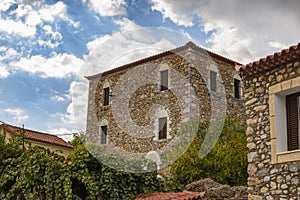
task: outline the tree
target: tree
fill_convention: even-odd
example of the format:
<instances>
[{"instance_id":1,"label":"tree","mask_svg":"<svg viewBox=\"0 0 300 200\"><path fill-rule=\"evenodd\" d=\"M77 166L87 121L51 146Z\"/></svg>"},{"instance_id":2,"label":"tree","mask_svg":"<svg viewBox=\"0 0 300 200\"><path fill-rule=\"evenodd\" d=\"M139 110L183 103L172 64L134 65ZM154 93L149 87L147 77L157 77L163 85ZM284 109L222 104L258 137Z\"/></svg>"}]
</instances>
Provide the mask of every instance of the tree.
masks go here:
<instances>
[{"instance_id":1,"label":"tree","mask_svg":"<svg viewBox=\"0 0 300 200\"><path fill-rule=\"evenodd\" d=\"M208 127L208 123L201 123L199 126L199 130L191 145L188 149L175 163L171 164L171 170L174 180L181 185L185 185L194 181L196 181L202 178L211 178L223 184L236 185L247 185L247 145L246 136L244 131L244 127L242 127L237 119L233 119L228 117L225 122L220 138L209 154L201 159L199 156L199 151L207 131Z\"/></svg>"}]
</instances>

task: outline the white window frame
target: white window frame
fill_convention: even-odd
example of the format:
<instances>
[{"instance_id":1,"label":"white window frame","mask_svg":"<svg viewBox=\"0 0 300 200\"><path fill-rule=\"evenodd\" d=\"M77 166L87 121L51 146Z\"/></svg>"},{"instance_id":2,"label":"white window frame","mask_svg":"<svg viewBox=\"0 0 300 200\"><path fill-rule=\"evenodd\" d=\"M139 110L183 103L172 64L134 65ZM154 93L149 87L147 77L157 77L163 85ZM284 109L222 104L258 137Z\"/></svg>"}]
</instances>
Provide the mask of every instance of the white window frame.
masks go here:
<instances>
[{"instance_id":1,"label":"white window frame","mask_svg":"<svg viewBox=\"0 0 300 200\"><path fill-rule=\"evenodd\" d=\"M109 81L106 80L103 85L102 90L103 93L102 98L102 104L105 108L105 106L109 106L111 103L111 99L109 93L110 95L110 88L111 90ZM105 88L109 88L108 104L106 105L104 105L104 100L105 98L104 93L104 89L107 89Z\"/></svg>"},{"instance_id":2,"label":"white window frame","mask_svg":"<svg viewBox=\"0 0 300 200\"><path fill-rule=\"evenodd\" d=\"M170 71L171 72L170 68L168 64L160 64L159 67L158 78L159 76L158 81L158 91L163 92L170 90L171 86L171 75ZM168 89L166 90L161 90L161 71L166 71L164 70L168 70Z\"/></svg>"},{"instance_id":3,"label":"white window frame","mask_svg":"<svg viewBox=\"0 0 300 200\"><path fill-rule=\"evenodd\" d=\"M163 109L164 110L160 110L156 115L156 116L154 124L155 128L154 129L154 134L156 136L152 139L155 141L164 141L172 138L170 134L170 125L171 123L169 115L167 111ZM165 116L167 119L167 138L165 139L159 139L159 120L160 118L164 118Z\"/></svg>"},{"instance_id":4,"label":"white window frame","mask_svg":"<svg viewBox=\"0 0 300 200\"><path fill-rule=\"evenodd\" d=\"M105 119L104 118L98 126L98 130L99 138L100 138L99 143L100 145L104 145L109 144L109 124L107 120ZM107 143L103 144L101 143L102 141L102 129L101 127L103 126L107 126L106 142Z\"/></svg>"},{"instance_id":5,"label":"white window frame","mask_svg":"<svg viewBox=\"0 0 300 200\"><path fill-rule=\"evenodd\" d=\"M292 94L296 93L300 91L300 77L298 77L293 79L279 83L269 87L269 104L270 126L271 148L271 161L273 164L280 163L296 161L300 161L300 149L288 151L287 140L287 130L286 107L286 96Z\"/></svg>"},{"instance_id":6,"label":"white window frame","mask_svg":"<svg viewBox=\"0 0 300 200\"><path fill-rule=\"evenodd\" d=\"M243 99L243 88L242 81L241 77L237 74L236 73L233 77L233 85L232 90L233 88L233 94L232 96L236 99L240 100ZM239 90L239 98L236 98L235 95L235 87L234 83L235 79L240 81Z\"/></svg>"},{"instance_id":7,"label":"white window frame","mask_svg":"<svg viewBox=\"0 0 300 200\"><path fill-rule=\"evenodd\" d=\"M218 67L214 65L210 65L208 68L207 75L208 79L207 77L207 83L208 89L210 93L212 92L216 93L220 90L218 88L219 84L219 81L220 77L218 68L216 68ZM212 71L216 73L216 91L212 91L211 88L211 86L210 81L211 83L210 72Z\"/></svg>"}]
</instances>

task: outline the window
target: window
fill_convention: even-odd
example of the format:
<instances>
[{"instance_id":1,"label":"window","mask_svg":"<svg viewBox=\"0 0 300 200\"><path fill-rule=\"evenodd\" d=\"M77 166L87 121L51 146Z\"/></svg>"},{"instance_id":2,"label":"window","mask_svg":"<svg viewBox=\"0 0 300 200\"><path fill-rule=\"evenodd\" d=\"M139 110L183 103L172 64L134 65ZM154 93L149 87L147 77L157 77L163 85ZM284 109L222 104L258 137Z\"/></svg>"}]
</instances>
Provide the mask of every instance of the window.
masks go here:
<instances>
[{"instance_id":1,"label":"window","mask_svg":"<svg viewBox=\"0 0 300 200\"><path fill-rule=\"evenodd\" d=\"M216 80L217 76L217 72L213 71L210 71L210 90L215 92L216 90L217 85Z\"/></svg>"},{"instance_id":2,"label":"window","mask_svg":"<svg viewBox=\"0 0 300 200\"><path fill-rule=\"evenodd\" d=\"M109 87L105 88L103 90L103 96L104 94L103 99L103 104L104 106L109 105Z\"/></svg>"},{"instance_id":3,"label":"window","mask_svg":"<svg viewBox=\"0 0 300 200\"><path fill-rule=\"evenodd\" d=\"M241 98L240 95L240 85L241 83L239 82L241 81L235 78L234 79L234 98L240 99Z\"/></svg>"},{"instance_id":4,"label":"window","mask_svg":"<svg viewBox=\"0 0 300 200\"><path fill-rule=\"evenodd\" d=\"M107 126L105 125L106 126L102 126L100 127L101 131L101 144L106 144L107 142Z\"/></svg>"},{"instance_id":5,"label":"window","mask_svg":"<svg viewBox=\"0 0 300 200\"><path fill-rule=\"evenodd\" d=\"M298 93L297 93L286 96L286 104L287 124L287 140L288 150L294 150L299 149L299 108L300 110L299 104L300 96L300 92Z\"/></svg>"},{"instance_id":6,"label":"window","mask_svg":"<svg viewBox=\"0 0 300 200\"><path fill-rule=\"evenodd\" d=\"M280 163L291 162L300 160L300 148L299 135L300 127L299 123L300 119L300 77L296 77L296 78L279 83L276 84L269 87L269 117L270 127L271 149L271 161L273 164Z\"/></svg>"},{"instance_id":7,"label":"window","mask_svg":"<svg viewBox=\"0 0 300 200\"><path fill-rule=\"evenodd\" d=\"M167 139L167 117L161 117L163 118L159 118L159 132L158 139Z\"/></svg>"},{"instance_id":8,"label":"window","mask_svg":"<svg viewBox=\"0 0 300 200\"><path fill-rule=\"evenodd\" d=\"M168 70L162 70L164 71L160 71L160 89L161 91L168 90Z\"/></svg>"},{"instance_id":9,"label":"window","mask_svg":"<svg viewBox=\"0 0 300 200\"><path fill-rule=\"evenodd\" d=\"M156 141L164 140L167 139L171 139L172 137L170 134L171 129L170 124L171 126L171 122L169 117L168 110L163 109L165 108L161 108L156 112L155 116L154 125L154 136L153 140Z\"/></svg>"}]
</instances>

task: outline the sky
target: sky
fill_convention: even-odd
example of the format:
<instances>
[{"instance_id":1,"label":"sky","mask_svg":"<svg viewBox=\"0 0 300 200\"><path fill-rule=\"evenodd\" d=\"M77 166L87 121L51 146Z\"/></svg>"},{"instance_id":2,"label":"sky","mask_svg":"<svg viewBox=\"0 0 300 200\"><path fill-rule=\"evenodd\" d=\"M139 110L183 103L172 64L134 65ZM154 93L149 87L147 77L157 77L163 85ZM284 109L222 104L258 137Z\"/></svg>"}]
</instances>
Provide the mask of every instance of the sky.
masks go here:
<instances>
[{"instance_id":1,"label":"sky","mask_svg":"<svg viewBox=\"0 0 300 200\"><path fill-rule=\"evenodd\" d=\"M243 64L248 63L300 42L300 0L254 0L250 1L230 0L191 0L181 1L159 0L67 0L63 1L51 0L1 0L0 5L0 121L21 127L23 123L26 128L58 135L68 140L72 139L72 134L85 130L87 105L88 83L84 76L95 74L117 66L183 45L190 40L200 46Z\"/></svg>"}]
</instances>

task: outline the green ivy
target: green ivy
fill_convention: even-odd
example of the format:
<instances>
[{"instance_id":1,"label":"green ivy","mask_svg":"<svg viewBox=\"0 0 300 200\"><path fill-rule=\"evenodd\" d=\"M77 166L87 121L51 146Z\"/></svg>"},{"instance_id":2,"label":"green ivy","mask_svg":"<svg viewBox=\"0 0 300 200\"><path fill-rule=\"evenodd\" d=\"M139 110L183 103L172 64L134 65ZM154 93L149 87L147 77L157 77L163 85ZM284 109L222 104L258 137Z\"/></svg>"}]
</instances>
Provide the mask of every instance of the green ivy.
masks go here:
<instances>
[{"instance_id":1,"label":"green ivy","mask_svg":"<svg viewBox=\"0 0 300 200\"><path fill-rule=\"evenodd\" d=\"M13 137L10 141L5 141L5 136L0 134L0 199L97 199L100 195L105 199L133 199L135 195L145 192L158 191L163 191L168 189L166 182L158 178L157 173L153 172L138 174L128 173L117 171L102 164L87 151L80 141L82 136L75 137L72 143L74 148L68 157L65 158L50 150L39 147L28 146L24 151L22 148L22 137Z\"/></svg>"}]
</instances>

